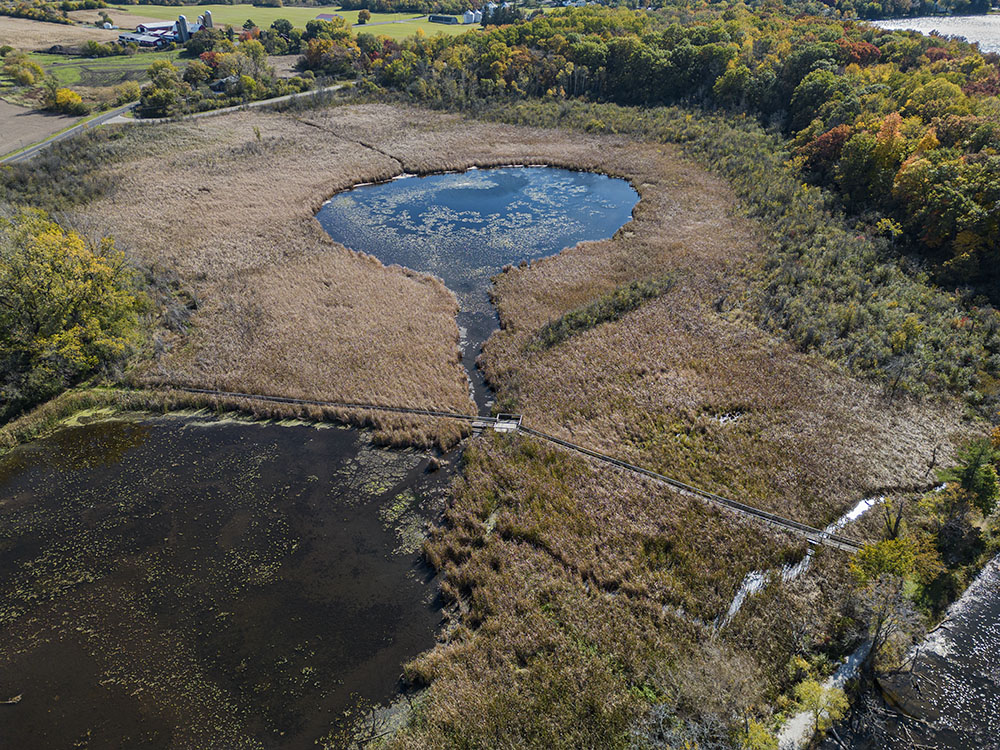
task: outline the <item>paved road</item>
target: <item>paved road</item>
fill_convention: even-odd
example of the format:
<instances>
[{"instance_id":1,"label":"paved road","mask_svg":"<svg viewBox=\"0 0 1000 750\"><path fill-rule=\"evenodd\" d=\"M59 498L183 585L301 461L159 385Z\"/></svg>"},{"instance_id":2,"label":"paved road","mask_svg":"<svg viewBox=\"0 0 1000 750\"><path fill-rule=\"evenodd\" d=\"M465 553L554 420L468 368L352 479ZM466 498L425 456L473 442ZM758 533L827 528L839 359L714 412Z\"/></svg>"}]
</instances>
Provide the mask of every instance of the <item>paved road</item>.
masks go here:
<instances>
[{"instance_id":1,"label":"paved road","mask_svg":"<svg viewBox=\"0 0 1000 750\"><path fill-rule=\"evenodd\" d=\"M74 126L46 140L40 142L16 154L0 159L0 163L13 163L29 159L41 150L52 144L70 137L90 128L102 125L116 119L127 119L120 116L133 107L134 102L104 113L92 119Z\"/></svg>"},{"instance_id":2,"label":"paved road","mask_svg":"<svg viewBox=\"0 0 1000 750\"><path fill-rule=\"evenodd\" d=\"M135 102L104 113L93 119L75 126L46 140L40 142L17 154L1 159L0 163L14 163L29 159L43 149L52 144L91 128L107 124L151 124L201 118L247 109L262 107L296 99L334 91L344 88L347 84L342 83L318 89L262 100L255 101L229 107L172 118L143 118L125 117L124 113L135 107Z\"/></svg>"}]
</instances>

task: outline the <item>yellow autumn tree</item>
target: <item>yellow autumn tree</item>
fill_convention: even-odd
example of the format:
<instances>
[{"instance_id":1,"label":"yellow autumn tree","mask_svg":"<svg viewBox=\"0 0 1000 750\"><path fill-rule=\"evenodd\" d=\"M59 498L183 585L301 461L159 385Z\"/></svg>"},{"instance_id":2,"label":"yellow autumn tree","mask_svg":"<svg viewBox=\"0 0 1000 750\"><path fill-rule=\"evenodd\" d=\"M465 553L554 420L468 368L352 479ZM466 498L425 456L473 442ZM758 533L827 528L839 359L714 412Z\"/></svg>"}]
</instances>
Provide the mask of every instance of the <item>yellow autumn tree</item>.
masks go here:
<instances>
[{"instance_id":1,"label":"yellow autumn tree","mask_svg":"<svg viewBox=\"0 0 1000 750\"><path fill-rule=\"evenodd\" d=\"M0 422L48 397L104 365L123 357L137 338L141 301L133 271L108 238L93 246L77 233L65 230L38 210L23 210L8 218L0 218Z\"/></svg>"},{"instance_id":2,"label":"yellow autumn tree","mask_svg":"<svg viewBox=\"0 0 1000 750\"><path fill-rule=\"evenodd\" d=\"M844 716L849 705L848 699L842 689L832 686L827 687L814 680L805 680L795 687L795 696L801 710L808 713L810 717L813 737L825 731L835 722Z\"/></svg>"}]
</instances>

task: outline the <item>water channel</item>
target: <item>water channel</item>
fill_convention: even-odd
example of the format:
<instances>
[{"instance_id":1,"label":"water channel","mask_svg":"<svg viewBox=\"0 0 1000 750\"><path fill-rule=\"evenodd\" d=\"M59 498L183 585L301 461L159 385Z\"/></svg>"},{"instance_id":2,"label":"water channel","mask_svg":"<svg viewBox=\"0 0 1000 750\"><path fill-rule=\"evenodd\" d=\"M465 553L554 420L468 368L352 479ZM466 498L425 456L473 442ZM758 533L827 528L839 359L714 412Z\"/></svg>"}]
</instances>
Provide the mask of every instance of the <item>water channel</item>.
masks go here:
<instances>
[{"instance_id":1,"label":"water channel","mask_svg":"<svg viewBox=\"0 0 1000 750\"><path fill-rule=\"evenodd\" d=\"M462 338L463 363L469 375L472 394L481 411L489 411L491 395L475 363L483 344L500 323L490 300L491 277L507 265L551 255L582 241L609 238L628 221L639 196L627 181L592 173L545 167L507 167L418 177L407 176L384 183L360 186L332 197L321 209L316 218L333 239L350 248L373 255L388 265L395 264L439 277L457 296L460 308L457 320Z\"/></svg>"},{"instance_id":2,"label":"water channel","mask_svg":"<svg viewBox=\"0 0 1000 750\"><path fill-rule=\"evenodd\" d=\"M426 524L440 517L457 455L446 456L443 470L433 471L430 453L376 448L365 431L338 427L244 422L193 415L106 417L92 414L0 458L0 727L0 747L147 747L313 748L360 702L385 703L397 695L402 664L433 645L441 619L436 580L419 553ZM459 297L467 365L479 408L488 409L488 392L474 364L477 352L498 321L489 301L490 278L505 264L552 254L579 241L610 237L629 217L638 196L627 182L599 175L544 168L512 168L397 180L341 193L326 205L318 218L332 235L352 248L441 277Z\"/></svg>"}]
</instances>

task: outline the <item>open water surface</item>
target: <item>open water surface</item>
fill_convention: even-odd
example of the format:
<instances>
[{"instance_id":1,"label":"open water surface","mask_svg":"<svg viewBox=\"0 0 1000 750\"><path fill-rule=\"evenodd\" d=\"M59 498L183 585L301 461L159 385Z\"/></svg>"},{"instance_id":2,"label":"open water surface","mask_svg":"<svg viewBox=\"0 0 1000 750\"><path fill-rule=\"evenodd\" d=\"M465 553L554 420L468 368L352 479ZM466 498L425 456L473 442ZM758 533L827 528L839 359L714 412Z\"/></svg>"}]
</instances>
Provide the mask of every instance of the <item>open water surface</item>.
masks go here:
<instances>
[{"instance_id":1,"label":"open water surface","mask_svg":"<svg viewBox=\"0 0 1000 750\"><path fill-rule=\"evenodd\" d=\"M491 396L475 363L484 342L498 326L498 318L489 298L492 277L506 265L551 255L582 241L608 239L631 218L631 212L640 197L627 181L598 174L548 167L508 167L415 177L407 176L384 183L359 186L334 196L321 209L316 218L333 239L355 250L373 255L388 265L395 264L439 277L456 294L461 308L457 318L463 340L463 361L470 378L475 400L481 410L487 409Z\"/></svg>"},{"instance_id":2,"label":"open water surface","mask_svg":"<svg viewBox=\"0 0 1000 750\"><path fill-rule=\"evenodd\" d=\"M982 52L1000 52L1000 13L990 15L954 16L930 16L910 18L898 18L872 21L871 23L881 28L893 30L897 29L912 30L927 34L933 31L945 36L963 37L970 42L978 43Z\"/></svg>"},{"instance_id":3,"label":"open water surface","mask_svg":"<svg viewBox=\"0 0 1000 750\"><path fill-rule=\"evenodd\" d=\"M424 521L438 509L447 472L427 473L429 454L376 449L359 430L169 418L106 421L68 428L17 449L0 460L0 697L0 710L0 748L313 748L357 701L385 701L396 693L402 664L433 645L440 618L436 583L418 553Z\"/></svg>"},{"instance_id":4,"label":"open water surface","mask_svg":"<svg viewBox=\"0 0 1000 750\"><path fill-rule=\"evenodd\" d=\"M984 569L959 600L951 606L945 619L919 646L912 672L885 679L881 685L892 709L888 726L892 738L881 745L889 750L904 750L915 746L940 750L1000 750L1000 558L995 558ZM868 749L873 745L860 743L856 747Z\"/></svg>"}]
</instances>

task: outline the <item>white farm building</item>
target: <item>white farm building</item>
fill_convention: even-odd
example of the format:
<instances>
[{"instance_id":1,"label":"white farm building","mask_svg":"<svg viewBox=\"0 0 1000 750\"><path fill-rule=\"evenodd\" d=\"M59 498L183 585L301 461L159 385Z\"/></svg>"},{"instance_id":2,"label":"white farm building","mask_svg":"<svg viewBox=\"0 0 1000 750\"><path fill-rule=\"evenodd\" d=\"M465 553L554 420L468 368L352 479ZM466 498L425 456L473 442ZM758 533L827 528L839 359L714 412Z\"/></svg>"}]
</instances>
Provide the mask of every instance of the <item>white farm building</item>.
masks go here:
<instances>
[{"instance_id":1,"label":"white farm building","mask_svg":"<svg viewBox=\"0 0 1000 750\"><path fill-rule=\"evenodd\" d=\"M204 28L213 28L211 11L206 10L203 16L199 16L197 22L189 23L184 15L180 15L176 21L161 21L137 24L135 33L127 32L119 35L119 42L123 44L133 43L144 47L158 47L174 42L182 44L190 39L191 35Z\"/></svg>"}]
</instances>

